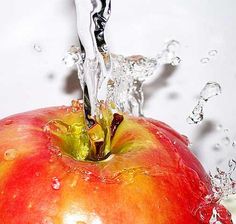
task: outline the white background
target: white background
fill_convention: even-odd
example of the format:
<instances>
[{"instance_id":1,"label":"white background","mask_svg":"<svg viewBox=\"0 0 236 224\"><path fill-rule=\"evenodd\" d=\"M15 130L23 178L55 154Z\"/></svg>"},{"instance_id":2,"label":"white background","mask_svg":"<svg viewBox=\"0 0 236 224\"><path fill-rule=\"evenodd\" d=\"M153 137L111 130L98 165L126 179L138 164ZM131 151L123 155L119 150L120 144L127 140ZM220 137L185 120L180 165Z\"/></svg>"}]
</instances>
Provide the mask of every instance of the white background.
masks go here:
<instances>
[{"instance_id":1,"label":"white background","mask_svg":"<svg viewBox=\"0 0 236 224\"><path fill-rule=\"evenodd\" d=\"M188 136L193 144L192 149L200 159L207 170L214 170L215 166L223 166L228 163L226 157L230 158L235 156L235 149L231 145L236 136L236 40L236 0L167 0L163 1L157 0L112 0L112 14L107 29L107 41L112 52L125 55L140 54L147 56L155 56L162 48L164 43L171 39L177 39L181 44L180 55L183 63L172 73L165 72L156 76L153 82L146 84L145 89L145 115L164 121L180 132ZM33 0L0 1L0 118L16 113L43 107L58 105L69 105L71 100L81 95L76 79L76 73L73 69L69 69L64 66L62 59L70 46L77 43L75 7L72 0L43 0L39 1ZM205 120L199 125L188 125L186 119L196 103L196 98L207 81L218 81L222 87L222 95L209 100L204 110ZM222 138L229 134L231 142L228 146L223 143ZM217 50L218 54L214 58L207 55L210 50ZM200 59L209 57L210 61L205 64L201 64ZM221 143L221 150L213 150L215 143ZM39 45L43 51L38 52L33 48L34 44ZM217 125L223 125L223 129L218 132ZM229 132L225 134L223 130L229 128ZM218 164L223 158L223 162Z\"/></svg>"}]
</instances>

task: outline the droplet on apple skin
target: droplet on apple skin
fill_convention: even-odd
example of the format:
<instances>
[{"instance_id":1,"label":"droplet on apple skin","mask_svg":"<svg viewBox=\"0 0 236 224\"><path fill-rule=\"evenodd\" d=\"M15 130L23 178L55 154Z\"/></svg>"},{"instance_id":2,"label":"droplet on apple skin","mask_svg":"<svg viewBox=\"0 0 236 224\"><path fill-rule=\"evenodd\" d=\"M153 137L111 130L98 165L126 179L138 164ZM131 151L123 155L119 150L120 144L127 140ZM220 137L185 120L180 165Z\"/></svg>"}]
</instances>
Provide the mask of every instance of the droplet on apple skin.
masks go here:
<instances>
[{"instance_id":1,"label":"droplet on apple skin","mask_svg":"<svg viewBox=\"0 0 236 224\"><path fill-rule=\"evenodd\" d=\"M53 177L51 183L51 187L55 190L59 190L61 186L61 184L58 178L57 177Z\"/></svg>"},{"instance_id":2,"label":"droplet on apple skin","mask_svg":"<svg viewBox=\"0 0 236 224\"><path fill-rule=\"evenodd\" d=\"M41 175L40 172L36 172L35 175L35 176L39 177Z\"/></svg>"},{"instance_id":3,"label":"droplet on apple skin","mask_svg":"<svg viewBox=\"0 0 236 224\"><path fill-rule=\"evenodd\" d=\"M4 158L6 161L10 161L15 160L18 154L18 153L17 149L10 149L6 150L4 154Z\"/></svg>"},{"instance_id":4,"label":"droplet on apple skin","mask_svg":"<svg viewBox=\"0 0 236 224\"><path fill-rule=\"evenodd\" d=\"M4 124L6 125L10 125L13 124L13 120L9 120L11 119L7 120L6 120Z\"/></svg>"},{"instance_id":5,"label":"droplet on apple skin","mask_svg":"<svg viewBox=\"0 0 236 224\"><path fill-rule=\"evenodd\" d=\"M40 224L54 224L53 220L51 220L53 219L49 217L45 217Z\"/></svg>"}]
</instances>

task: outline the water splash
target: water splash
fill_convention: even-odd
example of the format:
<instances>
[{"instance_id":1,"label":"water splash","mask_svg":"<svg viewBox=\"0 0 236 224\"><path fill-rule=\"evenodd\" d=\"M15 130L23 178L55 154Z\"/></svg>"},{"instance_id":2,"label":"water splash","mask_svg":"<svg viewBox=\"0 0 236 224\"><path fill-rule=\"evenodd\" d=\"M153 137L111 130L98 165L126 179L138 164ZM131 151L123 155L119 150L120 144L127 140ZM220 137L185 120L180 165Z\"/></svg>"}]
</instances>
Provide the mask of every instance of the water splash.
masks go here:
<instances>
[{"instance_id":1,"label":"water splash","mask_svg":"<svg viewBox=\"0 0 236 224\"><path fill-rule=\"evenodd\" d=\"M226 199L231 195L235 194L236 192L236 180L234 180L232 176L236 168L236 161L232 159L228 163L229 170L226 172L220 169L221 168L216 168L216 174L213 175L212 173L209 174L211 179L213 193L214 194L210 196L218 201L220 201Z\"/></svg>"},{"instance_id":2,"label":"water splash","mask_svg":"<svg viewBox=\"0 0 236 224\"><path fill-rule=\"evenodd\" d=\"M203 109L206 102L211 98L220 94L221 94L221 87L218 83L214 82L208 82L204 87L201 92L200 95L200 97L197 104L194 108L192 112L187 119L187 122L190 124L197 124L201 122L203 120L204 116Z\"/></svg>"},{"instance_id":3,"label":"water splash","mask_svg":"<svg viewBox=\"0 0 236 224\"><path fill-rule=\"evenodd\" d=\"M74 65L78 64L78 66L81 66L82 62L82 58L83 56L79 48L80 47L77 47L73 45L72 45L68 51L67 51L66 55L63 59L63 61L67 67L72 67Z\"/></svg>"},{"instance_id":4,"label":"water splash","mask_svg":"<svg viewBox=\"0 0 236 224\"><path fill-rule=\"evenodd\" d=\"M137 116L143 116L143 106L144 100L143 89L143 85L147 79L157 74L157 72L164 64L171 64L172 66L176 66L182 61L176 54L179 46L179 42L175 40L171 40L167 42L163 50L155 57L150 58L141 55L125 56L110 53L111 58L111 62L112 68L110 78L107 84L107 96L106 100L109 102L113 102L116 106L116 110L119 111ZM82 58L82 56L75 56L73 51L69 50L67 56L67 61L72 62L66 64L71 66L76 65L78 66L79 76L80 82L83 83L82 67L80 61L74 60L74 58ZM81 51L76 51L76 54L81 54ZM100 87L97 91L103 91Z\"/></svg>"}]
</instances>

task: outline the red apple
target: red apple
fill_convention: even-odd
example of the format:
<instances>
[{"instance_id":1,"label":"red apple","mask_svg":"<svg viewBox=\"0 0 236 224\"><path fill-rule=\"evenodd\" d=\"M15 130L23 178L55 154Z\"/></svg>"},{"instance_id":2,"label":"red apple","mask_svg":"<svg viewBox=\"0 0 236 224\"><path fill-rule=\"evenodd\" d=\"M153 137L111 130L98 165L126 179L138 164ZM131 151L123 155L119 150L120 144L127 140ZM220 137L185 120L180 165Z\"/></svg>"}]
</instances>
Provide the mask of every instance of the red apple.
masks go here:
<instances>
[{"instance_id":1,"label":"red apple","mask_svg":"<svg viewBox=\"0 0 236 224\"><path fill-rule=\"evenodd\" d=\"M103 161L78 161L73 154L75 148L84 146L75 142L81 140L84 136L75 136L62 130L67 126L71 127L83 119L81 108L74 109L62 107L38 110L9 117L0 121L0 224L7 224L154 224L190 224L209 223L214 206L219 214L218 220L225 224L232 223L230 215L223 206L219 206L215 201L207 202L205 197L211 193L211 186L208 176L201 165L188 148L188 141L164 123L149 119L126 116L117 129L111 141L111 155ZM53 132L49 132L47 123L55 119L59 120Z\"/></svg>"}]
</instances>

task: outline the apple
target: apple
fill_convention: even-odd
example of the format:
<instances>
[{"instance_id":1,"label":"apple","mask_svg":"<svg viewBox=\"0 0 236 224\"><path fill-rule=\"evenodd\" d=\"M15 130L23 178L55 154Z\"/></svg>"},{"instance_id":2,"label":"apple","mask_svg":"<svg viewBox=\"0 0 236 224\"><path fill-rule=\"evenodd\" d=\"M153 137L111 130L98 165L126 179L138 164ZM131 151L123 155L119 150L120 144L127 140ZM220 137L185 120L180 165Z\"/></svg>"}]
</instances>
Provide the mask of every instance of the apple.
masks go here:
<instances>
[{"instance_id":1,"label":"apple","mask_svg":"<svg viewBox=\"0 0 236 224\"><path fill-rule=\"evenodd\" d=\"M75 107L58 107L43 109L11 116L0 121L0 224L7 224L184 224L217 223L211 221L213 208L217 211L219 222L226 224L232 223L230 215L225 208L213 200L206 200L207 196L212 194L210 179L199 162L188 148L188 142L187 138L179 134L164 123L146 118L140 118L124 115L120 121L112 129L111 147L109 155L103 159L95 160L86 159L89 152L84 143L88 140L79 124L83 121L82 105ZM100 132L95 129L93 134Z\"/></svg>"}]
</instances>

